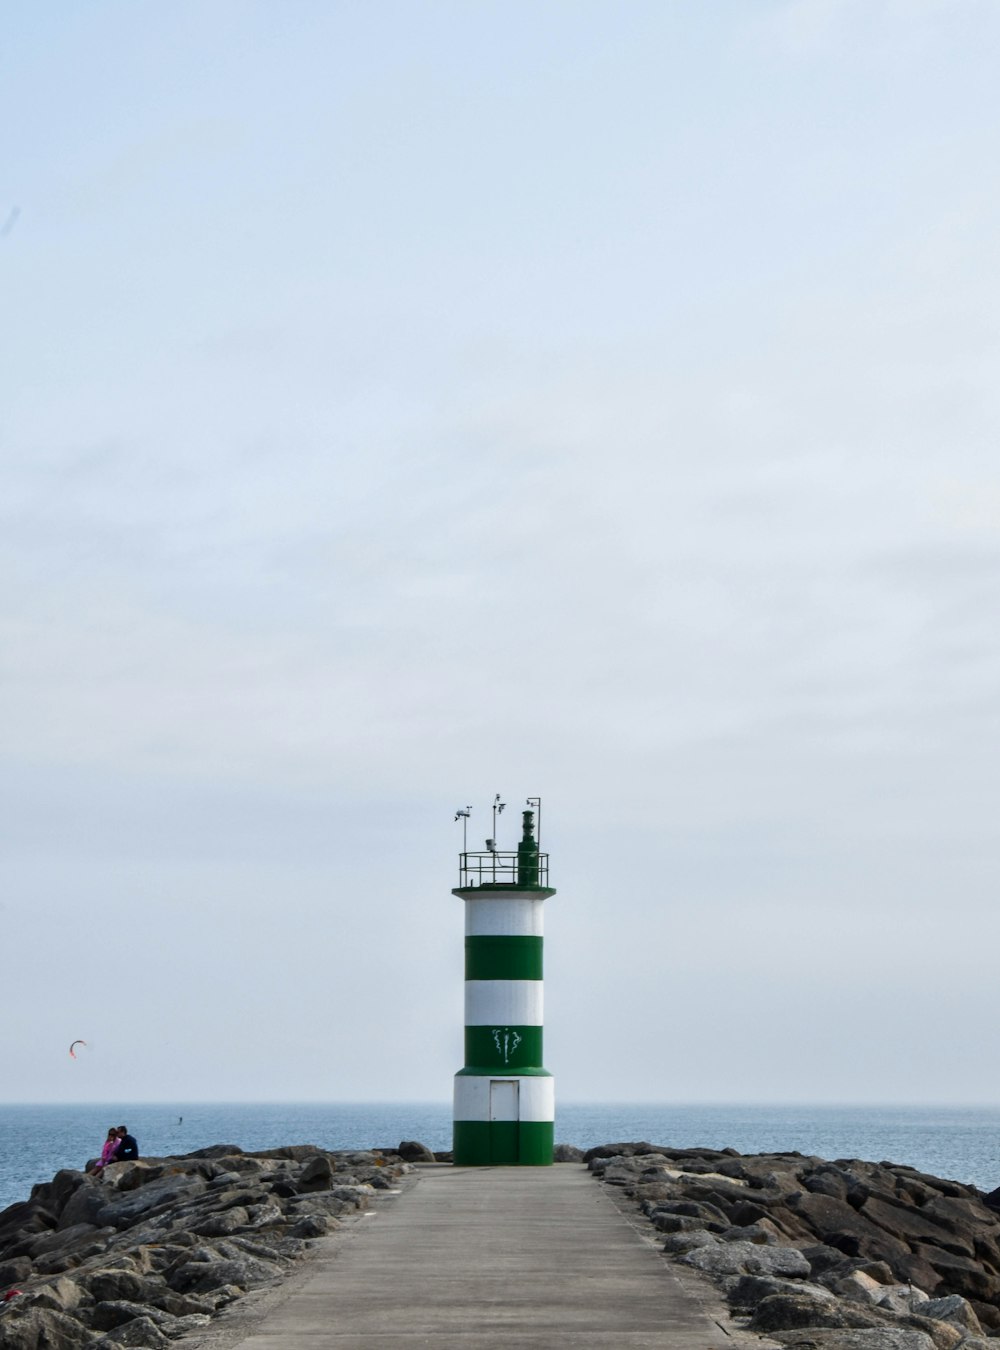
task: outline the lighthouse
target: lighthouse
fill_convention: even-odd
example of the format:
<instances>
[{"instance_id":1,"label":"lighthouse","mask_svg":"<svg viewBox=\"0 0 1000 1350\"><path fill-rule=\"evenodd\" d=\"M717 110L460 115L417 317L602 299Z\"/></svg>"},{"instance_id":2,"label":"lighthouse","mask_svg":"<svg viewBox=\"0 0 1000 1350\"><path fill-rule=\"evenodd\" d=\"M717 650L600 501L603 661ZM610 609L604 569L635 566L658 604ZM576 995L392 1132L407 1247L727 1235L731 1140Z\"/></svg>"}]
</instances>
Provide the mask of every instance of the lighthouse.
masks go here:
<instances>
[{"instance_id":1,"label":"lighthouse","mask_svg":"<svg viewBox=\"0 0 1000 1350\"><path fill-rule=\"evenodd\" d=\"M487 840L487 852L460 854L460 884L452 892L463 901L465 917L465 1065L455 1076L453 1148L455 1165L550 1165L553 1160L554 1122L554 1079L543 1066L543 903L556 892L548 886L548 855L541 853L535 835L535 809L522 812L522 838L515 851L498 851L495 839ZM494 804L494 835L498 808L504 809L498 798ZM528 799L529 805L540 810L540 799Z\"/></svg>"}]
</instances>

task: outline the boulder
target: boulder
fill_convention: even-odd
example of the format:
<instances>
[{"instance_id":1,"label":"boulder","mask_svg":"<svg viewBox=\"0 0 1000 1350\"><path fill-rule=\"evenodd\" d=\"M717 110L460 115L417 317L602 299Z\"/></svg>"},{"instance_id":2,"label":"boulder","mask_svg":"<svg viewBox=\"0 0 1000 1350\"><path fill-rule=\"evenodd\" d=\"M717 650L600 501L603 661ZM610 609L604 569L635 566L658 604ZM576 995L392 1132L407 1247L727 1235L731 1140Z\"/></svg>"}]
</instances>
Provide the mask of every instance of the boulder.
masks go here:
<instances>
[{"instance_id":1,"label":"boulder","mask_svg":"<svg viewBox=\"0 0 1000 1350\"><path fill-rule=\"evenodd\" d=\"M811 1328L807 1331L796 1330L770 1333L770 1339L794 1350L937 1350L933 1341L926 1333L916 1329L887 1327L863 1330L846 1330Z\"/></svg>"},{"instance_id":2,"label":"boulder","mask_svg":"<svg viewBox=\"0 0 1000 1350\"><path fill-rule=\"evenodd\" d=\"M692 1231L706 1231L702 1222L696 1218L658 1210L649 1216L652 1224L657 1230L664 1233L673 1234Z\"/></svg>"},{"instance_id":3,"label":"boulder","mask_svg":"<svg viewBox=\"0 0 1000 1350\"><path fill-rule=\"evenodd\" d=\"M98 1220L98 1216L107 1206L110 1192L98 1181L87 1179L85 1183L76 1189L68 1198L59 1215L58 1225L61 1230L73 1228L85 1223L95 1228L105 1226Z\"/></svg>"},{"instance_id":4,"label":"boulder","mask_svg":"<svg viewBox=\"0 0 1000 1350\"><path fill-rule=\"evenodd\" d=\"M150 1317L140 1316L108 1332L98 1343L109 1347L114 1346L141 1347L141 1350L161 1350L170 1345L170 1340Z\"/></svg>"},{"instance_id":5,"label":"boulder","mask_svg":"<svg viewBox=\"0 0 1000 1350\"><path fill-rule=\"evenodd\" d=\"M396 1151L403 1160L410 1163L420 1162L431 1163L435 1161L434 1153L423 1144L417 1141L409 1140L400 1142Z\"/></svg>"},{"instance_id":6,"label":"boulder","mask_svg":"<svg viewBox=\"0 0 1000 1350\"><path fill-rule=\"evenodd\" d=\"M285 1222L285 1216L280 1206L272 1200L268 1201L259 1205L252 1207L248 1210L248 1227L255 1229L269 1228Z\"/></svg>"},{"instance_id":7,"label":"boulder","mask_svg":"<svg viewBox=\"0 0 1000 1350\"><path fill-rule=\"evenodd\" d=\"M877 1307L899 1314L918 1312L922 1315L927 1315L925 1306L930 1300L925 1292L908 1284L880 1286L881 1293L874 1301Z\"/></svg>"},{"instance_id":8,"label":"boulder","mask_svg":"<svg viewBox=\"0 0 1000 1350\"><path fill-rule=\"evenodd\" d=\"M239 1259L227 1259L204 1262L191 1261L177 1268L169 1279L170 1287L178 1292L204 1292L231 1285L243 1290L273 1281L283 1273L280 1265L247 1255Z\"/></svg>"},{"instance_id":9,"label":"boulder","mask_svg":"<svg viewBox=\"0 0 1000 1350\"><path fill-rule=\"evenodd\" d=\"M656 1205L654 1213L669 1214L696 1219L700 1225L719 1234L732 1226L729 1216L716 1206L691 1200L664 1201Z\"/></svg>"},{"instance_id":10,"label":"boulder","mask_svg":"<svg viewBox=\"0 0 1000 1350\"><path fill-rule=\"evenodd\" d=\"M87 1317L90 1327L97 1331L107 1332L142 1317L146 1317L157 1323L175 1320L161 1310L152 1311L148 1306L125 1300L100 1302L91 1309Z\"/></svg>"},{"instance_id":11,"label":"boulder","mask_svg":"<svg viewBox=\"0 0 1000 1350\"><path fill-rule=\"evenodd\" d=\"M923 1303L919 1310L922 1316L948 1322L974 1336L980 1336L983 1330L977 1314L968 1302L959 1295L950 1295L943 1298L929 1300Z\"/></svg>"},{"instance_id":12,"label":"boulder","mask_svg":"<svg viewBox=\"0 0 1000 1350\"><path fill-rule=\"evenodd\" d=\"M203 1313L193 1313L172 1319L168 1322L160 1324L162 1330L173 1340L203 1328L211 1323L212 1319L211 1315Z\"/></svg>"},{"instance_id":13,"label":"boulder","mask_svg":"<svg viewBox=\"0 0 1000 1350\"><path fill-rule=\"evenodd\" d=\"M937 1222L927 1207L920 1209L888 1202L876 1197L869 1197L858 1212L883 1230L909 1245L924 1243L935 1246L959 1256L972 1257L974 1253L974 1244L966 1226L966 1233L960 1233L958 1225L951 1219L946 1223Z\"/></svg>"},{"instance_id":14,"label":"boulder","mask_svg":"<svg viewBox=\"0 0 1000 1350\"><path fill-rule=\"evenodd\" d=\"M306 1161L298 1174L297 1183L299 1190L306 1192L329 1189L332 1183L333 1169L327 1156L318 1153Z\"/></svg>"},{"instance_id":15,"label":"boulder","mask_svg":"<svg viewBox=\"0 0 1000 1350\"><path fill-rule=\"evenodd\" d=\"M846 1301L820 1298L806 1293L779 1293L763 1299L755 1308L748 1324L749 1329L763 1333L813 1327L843 1329L881 1328L885 1322L874 1311Z\"/></svg>"},{"instance_id":16,"label":"boulder","mask_svg":"<svg viewBox=\"0 0 1000 1350\"><path fill-rule=\"evenodd\" d=\"M693 1228L687 1231L682 1231L669 1234L663 1241L663 1250L673 1254L681 1254L710 1245L717 1245L719 1240L716 1236L703 1228Z\"/></svg>"},{"instance_id":17,"label":"boulder","mask_svg":"<svg viewBox=\"0 0 1000 1350\"><path fill-rule=\"evenodd\" d=\"M838 1249L849 1256L883 1260L892 1266L894 1262L910 1254L909 1246L899 1238L883 1230L868 1218L863 1217L846 1202L825 1195L805 1192L788 1196L787 1203L792 1212L804 1222L821 1243Z\"/></svg>"},{"instance_id":18,"label":"boulder","mask_svg":"<svg viewBox=\"0 0 1000 1350\"><path fill-rule=\"evenodd\" d=\"M26 1280L32 1274L32 1260L26 1255L17 1257L0 1263L0 1291L19 1284Z\"/></svg>"},{"instance_id":19,"label":"boulder","mask_svg":"<svg viewBox=\"0 0 1000 1350\"><path fill-rule=\"evenodd\" d=\"M289 1231L290 1236L300 1239L311 1239L323 1236L338 1226L336 1221L324 1215L305 1215L297 1220Z\"/></svg>"},{"instance_id":20,"label":"boulder","mask_svg":"<svg viewBox=\"0 0 1000 1350\"><path fill-rule=\"evenodd\" d=\"M931 1267L945 1287L940 1291L959 1293L968 1298L993 1303L1000 1303L1000 1277L982 1267L980 1263L941 1249L918 1244L915 1254ZM927 1292L936 1292L933 1288Z\"/></svg>"},{"instance_id":21,"label":"boulder","mask_svg":"<svg viewBox=\"0 0 1000 1350\"><path fill-rule=\"evenodd\" d=\"M791 1247L763 1246L751 1243L734 1242L700 1247L681 1256L681 1261L712 1275L749 1274L779 1275L789 1277L804 1277L810 1274L809 1263L797 1249Z\"/></svg>"},{"instance_id":22,"label":"boulder","mask_svg":"<svg viewBox=\"0 0 1000 1350\"><path fill-rule=\"evenodd\" d=\"M29 1296L36 1306L46 1307L62 1312L73 1313L86 1298L85 1292L75 1280L64 1277L58 1277L34 1288Z\"/></svg>"},{"instance_id":23,"label":"boulder","mask_svg":"<svg viewBox=\"0 0 1000 1350\"><path fill-rule=\"evenodd\" d=\"M61 1312L43 1307L13 1307L0 1316L0 1350L78 1350L93 1343L96 1338L77 1319Z\"/></svg>"},{"instance_id":24,"label":"boulder","mask_svg":"<svg viewBox=\"0 0 1000 1350\"><path fill-rule=\"evenodd\" d=\"M191 1225L191 1232L200 1236L224 1236L234 1233L247 1226L249 1222L249 1216L246 1209L237 1206L220 1213L214 1213L203 1219Z\"/></svg>"},{"instance_id":25,"label":"boulder","mask_svg":"<svg viewBox=\"0 0 1000 1350\"><path fill-rule=\"evenodd\" d=\"M65 1252L77 1245L89 1245L98 1233L105 1239L116 1231L111 1228L101 1229L96 1225L84 1222L54 1231L45 1232L33 1241L30 1254L33 1258L55 1251Z\"/></svg>"},{"instance_id":26,"label":"boulder","mask_svg":"<svg viewBox=\"0 0 1000 1350\"><path fill-rule=\"evenodd\" d=\"M848 1275L832 1284L832 1288L837 1295L858 1302L868 1304L877 1304L890 1286L881 1282L862 1270L858 1269L850 1272Z\"/></svg>"},{"instance_id":27,"label":"boulder","mask_svg":"<svg viewBox=\"0 0 1000 1350\"><path fill-rule=\"evenodd\" d=\"M116 1301L124 1300L142 1303L148 1301L145 1296L148 1290L148 1278L132 1270L111 1268L101 1270L79 1277L81 1283L95 1302Z\"/></svg>"},{"instance_id":28,"label":"boulder","mask_svg":"<svg viewBox=\"0 0 1000 1350\"><path fill-rule=\"evenodd\" d=\"M829 1301L836 1301L836 1294L820 1285L768 1276L752 1275L742 1275L727 1282L727 1299L731 1308L737 1311L750 1311L766 1298L777 1294L794 1295L806 1294Z\"/></svg>"},{"instance_id":29,"label":"boulder","mask_svg":"<svg viewBox=\"0 0 1000 1350\"><path fill-rule=\"evenodd\" d=\"M561 1143L554 1146L553 1163L581 1163L584 1157L583 1151L573 1145ZM439 1160L436 1153L434 1159Z\"/></svg>"}]
</instances>

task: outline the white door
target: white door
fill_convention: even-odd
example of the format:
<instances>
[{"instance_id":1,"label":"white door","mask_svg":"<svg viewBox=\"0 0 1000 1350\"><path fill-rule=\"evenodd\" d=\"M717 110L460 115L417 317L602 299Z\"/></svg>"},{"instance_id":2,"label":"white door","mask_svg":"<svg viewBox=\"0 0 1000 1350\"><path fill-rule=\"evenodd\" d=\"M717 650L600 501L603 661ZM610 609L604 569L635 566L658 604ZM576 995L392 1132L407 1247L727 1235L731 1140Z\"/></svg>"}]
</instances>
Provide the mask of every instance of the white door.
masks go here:
<instances>
[{"instance_id":1,"label":"white door","mask_svg":"<svg viewBox=\"0 0 1000 1350\"><path fill-rule=\"evenodd\" d=\"M517 1081L503 1080L491 1080L490 1087L490 1121L517 1121L519 1117L519 1085Z\"/></svg>"}]
</instances>

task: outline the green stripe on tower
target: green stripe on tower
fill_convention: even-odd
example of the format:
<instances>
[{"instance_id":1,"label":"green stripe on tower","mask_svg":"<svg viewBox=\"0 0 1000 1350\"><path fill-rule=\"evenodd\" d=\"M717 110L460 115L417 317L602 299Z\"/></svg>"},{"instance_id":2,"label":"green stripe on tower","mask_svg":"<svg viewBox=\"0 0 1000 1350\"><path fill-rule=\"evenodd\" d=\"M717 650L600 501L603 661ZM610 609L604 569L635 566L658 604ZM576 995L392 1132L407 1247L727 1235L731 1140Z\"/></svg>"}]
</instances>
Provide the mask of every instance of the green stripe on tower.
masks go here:
<instances>
[{"instance_id":1,"label":"green stripe on tower","mask_svg":"<svg viewBox=\"0 0 1000 1350\"><path fill-rule=\"evenodd\" d=\"M461 1165L479 1166L498 1165L549 1165L553 1162L554 1122L488 1122L455 1120L454 1124L453 1143L456 1160Z\"/></svg>"},{"instance_id":2,"label":"green stripe on tower","mask_svg":"<svg viewBox=\"0 0 1000 1350\"><path fill-rule=\"evenodd\" d=\"M542 1066L543 1027L539 1026L494 1027L484 1026L466 1026L465 1031L465 1066L480 1068L485 1073L516 1074L527 1068Z\"/></svg>"},{"instance_id":3,"label":"green stripe on tower","mask_svg":"<svg viewBox=\"0 0 1000 1350\"><path fill-rule=\"evenodd\" d=\"M465 937L465 979L470 980L541 980L543 976L543 938L535 936L491 936Z\"/></svg>"}]
</instances>

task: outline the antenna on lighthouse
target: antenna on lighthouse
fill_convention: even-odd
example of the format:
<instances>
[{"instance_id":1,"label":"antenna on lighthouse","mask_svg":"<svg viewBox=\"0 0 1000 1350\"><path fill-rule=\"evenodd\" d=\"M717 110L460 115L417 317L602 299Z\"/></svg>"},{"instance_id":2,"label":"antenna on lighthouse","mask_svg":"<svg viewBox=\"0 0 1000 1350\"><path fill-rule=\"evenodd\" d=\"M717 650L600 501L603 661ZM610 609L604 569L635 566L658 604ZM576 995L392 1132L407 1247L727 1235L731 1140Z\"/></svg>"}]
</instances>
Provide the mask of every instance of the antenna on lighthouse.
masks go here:
<instances>
[{"instance_id":1,"label":"antenna on lighthouse","mask_svg":"<svg viewBox=\"0 0 1000 1350\"><path fill-rule=\"evenodd\" d=\"M460 808L456 810L455 818L455 822L462 818L463 824L463 853L467 852L467 824L472 809L471 805L467 805L464 809Z\"/></svg>"},{"instance_id":2,"label":"antenna on lighthouse","mask_svg":"<svg viewBox=\"0 0 1000 1350\"><path fill-rule=\"evenodd\" d=\"M497 816L502 813L507 803L501 801L501 794L497 793L495 796L492 809L493 811L493 831L492 829L493 842L495 845L496 836L497 832L496 828Z\"/></svg>"}]
</instances>

